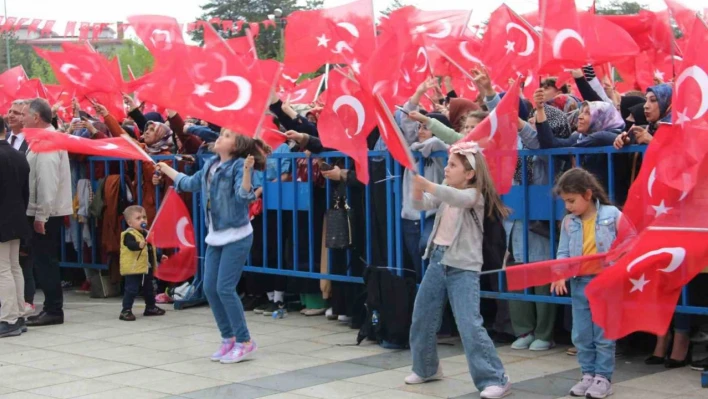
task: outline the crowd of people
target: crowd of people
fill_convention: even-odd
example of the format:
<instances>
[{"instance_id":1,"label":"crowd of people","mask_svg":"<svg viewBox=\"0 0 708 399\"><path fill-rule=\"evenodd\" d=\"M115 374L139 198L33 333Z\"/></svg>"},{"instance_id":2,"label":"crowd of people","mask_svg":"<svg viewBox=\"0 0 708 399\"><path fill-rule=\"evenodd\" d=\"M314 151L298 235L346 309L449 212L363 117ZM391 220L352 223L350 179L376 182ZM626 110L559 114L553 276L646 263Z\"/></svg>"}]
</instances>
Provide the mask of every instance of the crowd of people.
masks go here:
<instances>
[{"instance_id":1,"label":"crowd of people","mask_svg":"<svg viewBox=\"0 0 708 399\"><path fill-rule=\"evenodd\" d=\"M74 118L67 123L57 119L55 107L41 99L15 100L0 128L7 130L0 144L0 207L5 211L0 223L0 337L21 335L29 328L64 323L62 275L58 261L61 245L75 248L95 244L115 284L123 280L124 300L118 318L135 322L132 307L142 285L146 317L165 314L156 304L170 299L161 293L168 284L153 280L153 270L168 253L159 255L145 240L146 231L156 217L159 193L173 185L190 209L196 197L205 232L203 288L224 342L210 358L223 363L239 362L258 350L248 331L244 311L267 315L288 310L287 302L299 302L305 316L321 316L359 328L361 284L242 272L245 264L273 266L282 261L282 269L306 271L311 260L322 274L363 276L368 250L372 266L388 266L387 233L389 200L383 183L391 175L382 159L371 157L369 192L345 157L325 161L316 155L324 151L317 125L320 107L291 105L273 93L269 110L286 141L273 149L262 141L171 111L142 113L141 104L125 94L128 118L119 122L100 104L95 104L96 115L89 115L73 103ZM414 385L443 377L435 349L438 335L460 334L473 380L484 398L504 397L510 391L510 381L491 341L509 342L514 350L546 351L554 347L558 332L571 325L573 346L567 354L577 356L583 376L570 394L602 399L610 394L615 358L629 347L604 338L602 329L593 323L584 289L591 275L533 288L537 295L571 295L572 311L551 303L518 301L485 303L479 292L488 281L480 276L483 261L481 220L493 214L504 218L510 265L550 259L551 240L557 240L558 258L607 252L617 235L612 222L620 217L629 186L641 165L641 156L633 154L591 154L575 159L555 156L555 176L550 176L548 157L518 157L514 184L556 184L556 192L564 201L569 215L559 224L560 238L550 236L548 222L511 220L489 174L484 154L475 143L455 144L488 116L501 100L485 71L473 71L479 97L459 99L449 78L427 80L393 115L409 148L423 158L423 173L406 172L395 182L401 186L401 240L405 255L405 276L420 283L409 329L414 371L405 381ZM647 145L661 122L671 122L672 84L659 82L645 92L617 93L610 82L599 82L591 66L571 72L577 90L547 77L531 98L520 97L517 149ZM159 162L91 163L85 157L64 152L34 153L21 132L26 128L40 128L92 139L130 135L150 156L180 154L175 163ZM676 313L672 333L657 338L655 348L645 363L673 368L691 364L691 338L704 339L698 320ZM311 181L313 223L305 212L289 212L285 218L259 206L266 182ZM328 247L327 210L343 199L350 210L350 245L345 249ZM367 138L369 151L387 150L377 127ZM424 109L421 99L434 89L439 93L432 109ZM45 301L39 313L34 308L35 285L43 290ZM305 158L277 158L271 154L302 152ZM615 181L614 206L606 194L609 181ZM615 156L614 176L608 176L607 156ZM96 234L76 233L93 222ZM325 181L329 181L336 198L328 198ZM705 370L706 360L693 362L693 367ZM432 154L449 151L447 160ZM274 250L281 242L282 254Z\"/></svg>"}]
</instances>

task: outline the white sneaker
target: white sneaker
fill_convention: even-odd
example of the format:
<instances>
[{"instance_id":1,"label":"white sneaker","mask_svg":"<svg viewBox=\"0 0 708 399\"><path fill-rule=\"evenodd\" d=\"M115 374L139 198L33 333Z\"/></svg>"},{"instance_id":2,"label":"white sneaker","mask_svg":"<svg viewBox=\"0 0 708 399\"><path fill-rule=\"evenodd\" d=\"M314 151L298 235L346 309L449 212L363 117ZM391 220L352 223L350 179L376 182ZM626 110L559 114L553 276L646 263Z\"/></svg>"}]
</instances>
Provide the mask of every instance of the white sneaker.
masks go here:
<instances>
[{"instance_id":1,"label":"white sneaker","mask_svg":"<svg viewBox=\"0 0 708 399\"><path fill-rule=\"evenodd\" d=\"M419 376L414 372L412 373L404 379L405 383L409 385L415 385L443 379L444 376L442 371L442 367L439 365L436 373L432 376L427 378L423 378Z\"/></svg>"},{"instance_id":2,"label":"white sneaker","mask_svg":"<svg viewBox=\"0 0 708 399\"><path fill-rule=\"evenodd\" d=\"M480 397L484 399L493 399L502 398L506 396L511 394L511 383L507 382L504 386L489 386L480 393Z\"/></svg>"},{"instance_id":3,"label":"white sneaker","mask_svg":"<svg viewBox=\"0 0 708 399\"><path fill-rule=\"evenodd\" d=\"M349 323L352 319L352 318L348 316L347 316L342 315L338 316L338 321L342 323Z\"/></svg>"},{"instance_id":4,"label":"white sneaker","mask_svg":"<svg viewBox=\"0 0 708 399\"><path fill-rule=\"evenodd\" d=\"M530 345L534 342L535 338L533 334L528 334L518 338L512 343L511 348L515 350L522 350L529 349Z\"/></svg>"}]
</instances>

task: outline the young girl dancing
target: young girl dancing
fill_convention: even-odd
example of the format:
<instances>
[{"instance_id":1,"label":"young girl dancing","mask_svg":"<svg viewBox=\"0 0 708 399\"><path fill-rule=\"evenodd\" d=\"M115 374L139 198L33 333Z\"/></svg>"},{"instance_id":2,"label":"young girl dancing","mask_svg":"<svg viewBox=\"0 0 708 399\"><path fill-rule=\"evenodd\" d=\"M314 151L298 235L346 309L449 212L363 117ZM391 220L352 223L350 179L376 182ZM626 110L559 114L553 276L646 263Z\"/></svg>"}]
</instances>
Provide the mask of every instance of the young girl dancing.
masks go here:
<instances>
[{"instance_id":1,"label":"young girl dancing","mask_svg":"<svg viewBox=\"0 0 708 399\"><path fill-rule=\"evenodd\" d=\"M223 130L211 149L217 156L209 159L195 175L189 176L178 172L165 163L159 163L158 169L174 180L177 191L193 192L200 190L205 218L208 228L203 287L223 340L219 349L211 356L211 360L223 363L237 363L254 353L258 346L251 339L246 323L243 307L236 289L253 242L253 231L249 218L249 204L256 198L251 183L253 168L261 170L265 168L267 147L261 142L235 133L227 129Z\"/></svg>"},{"instance_id":2,"label":"young girl dancing","mask_svg":"<svg viewBox=\"0 0 708 399\"><path fill-rule=\"evenodd\" d=\"M562 198L569 213L563 220L557 254L558 259L603 253L607 252L617 236L617 227L622 213L616 207L612 206L607 195L595 176L583 169L575 168L563 173L554 191ZM577 358L581 368L582 379L570 389L570 396L593 398L604 398L612 394L611 381L615 366L615 341L605 338L603 329L593 322L588 300L585 294L585 288L594 276L586 275L570 278L570 284L572 303L572 341L577 350ZM560 280L551 284L551 290L559 295L567 293L566 280Z\"/></svg>"},{"instance_id":3,"label":"young girl dancing","mask_svg":"<svg viewBox=\"0 0 708 399\"><path fill-rule=\"evenodd\" d=\"M483 319L480 313L480 273L483 263L482 241L483 237L482 224L485 217L485 202L489 211L506 217L508 213L496 191L485 160L478 145L472 142L452 145L447 166L444 170L446 185L434 184L419 175L414 177L413 194L413 207L419 210L438 209L432 232L428 241L424 257L431 260L416 297L410 334L410 343L413 360L413 373L404 380L408 384L418 384L444 378L437 353L437 332L440 328L444 307L449 299L458 326L472 379L484 398L500 398L510 394L510 383L493 343L483 326Z\"/></svg>"}]
</instances>

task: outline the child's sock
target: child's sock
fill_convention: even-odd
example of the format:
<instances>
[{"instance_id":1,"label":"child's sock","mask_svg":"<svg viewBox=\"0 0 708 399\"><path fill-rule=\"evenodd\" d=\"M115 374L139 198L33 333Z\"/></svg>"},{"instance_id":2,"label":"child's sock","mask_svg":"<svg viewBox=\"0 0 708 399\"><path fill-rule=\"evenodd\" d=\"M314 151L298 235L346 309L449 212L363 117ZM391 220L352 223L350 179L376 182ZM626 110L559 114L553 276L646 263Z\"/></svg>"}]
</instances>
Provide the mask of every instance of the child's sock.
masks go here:
<instances>
[{"instance_id":1,"label":"child's sock","mask_svg":"<svg viewBox=\"0 0 708 399\"><path fill-rule=\"evenodd\" d=\"M267 292L268 300L271 302L275 301L274 300L275 292Z\"/></svg>"},{"instance_id":2,"label":"child's sock","mask_svg":"<svg viewBox=\"0 0 708 399\"><path fill-rule=\"evenodd\" d=\"M280 302L280 303L284 302L284 296L285 292L281 291L275 291L274 293L274 297L273 301L277 303Z\"/></svg>"}]
</instances>

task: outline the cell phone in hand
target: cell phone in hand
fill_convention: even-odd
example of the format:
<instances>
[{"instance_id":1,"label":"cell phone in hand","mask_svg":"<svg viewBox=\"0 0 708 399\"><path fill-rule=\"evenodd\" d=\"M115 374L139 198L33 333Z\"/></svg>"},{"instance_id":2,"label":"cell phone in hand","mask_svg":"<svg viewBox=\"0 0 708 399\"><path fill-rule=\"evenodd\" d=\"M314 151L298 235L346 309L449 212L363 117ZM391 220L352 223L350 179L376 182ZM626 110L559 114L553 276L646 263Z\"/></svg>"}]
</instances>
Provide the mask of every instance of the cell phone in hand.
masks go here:
<instances>
[{"instance_id":1,"label":"cell phone in hand","mask_svg":"<svg viewBox=\"0 0 708 399\"><path fill-rule=\"evenodd\" d=\"M321 162L320 165L320 170L323 171L329 171L333 169L334 167L331 165L325 162Z\"/></svg>"}]
</instances>

